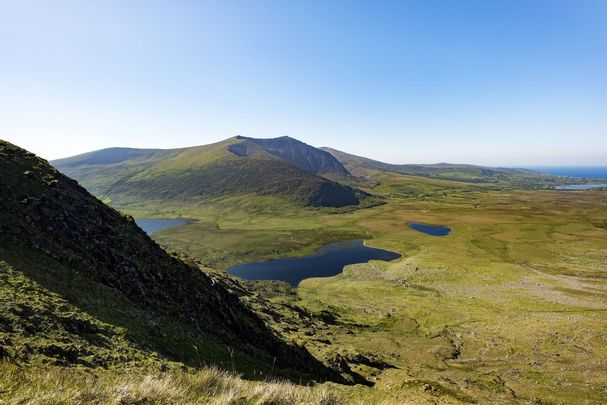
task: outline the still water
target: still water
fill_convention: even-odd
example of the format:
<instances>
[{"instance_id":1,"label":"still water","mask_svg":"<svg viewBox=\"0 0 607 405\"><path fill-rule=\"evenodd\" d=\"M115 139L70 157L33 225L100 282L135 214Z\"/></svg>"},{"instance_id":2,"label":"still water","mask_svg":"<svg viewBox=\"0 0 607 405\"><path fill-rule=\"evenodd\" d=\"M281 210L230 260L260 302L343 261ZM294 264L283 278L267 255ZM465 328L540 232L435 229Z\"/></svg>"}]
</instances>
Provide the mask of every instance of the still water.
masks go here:
<instances>
[{"instance_id":1,"label":"still water","mask_svg":"<svg viewBox=\"0 0 607 405\"><path fill-rule=\"evenodd\" d=\"M576 185L560 185L555 187L555 189L562 190L589 190L595 188L602 188L607 187L607 184L580 184Z\"/></svg>"},{"instance_id":2,"label":"still water","mask_svg":"<svg viewBox=\"0 0 607 405\"><path fill-rule=\"evenodd\" d=\"M227 273L249 280L280 280L288 282L293 286L297 286L301 280L313 277L330 277L341 273L345 265L367 262L371 260L379 260L390 261L400 258L400 254L386 250L368 247L364 245L362 240L347 240L328 244L321 247L309 256L294 258L276 259L267 261L236 265L229 269Z\"/></svg>"},{"instance_id":3,"label":"still water","mask_svg":"<svg viewBox=\"0 0 607 405\"><path fill-rule=\"evenodd\" d=\"M435 225L424 224L415 222L408 222L409 227L419 232L434 236L445 236L449 235L451 231L450 227Z\"/></svg>"},{"instance_id":4,"label":"still water","mask_svg":"<svg viewBox=\"0 0 607 405\"><path fill-rule=\"evenodd\" d=\"M136 219L135 221L138 226L148 234L151 234L162 229L171 228L186 225L193 222L192 220L179 218L175 219L153 219L146 218L142 219Z\"/></svg>"}]
</instances>

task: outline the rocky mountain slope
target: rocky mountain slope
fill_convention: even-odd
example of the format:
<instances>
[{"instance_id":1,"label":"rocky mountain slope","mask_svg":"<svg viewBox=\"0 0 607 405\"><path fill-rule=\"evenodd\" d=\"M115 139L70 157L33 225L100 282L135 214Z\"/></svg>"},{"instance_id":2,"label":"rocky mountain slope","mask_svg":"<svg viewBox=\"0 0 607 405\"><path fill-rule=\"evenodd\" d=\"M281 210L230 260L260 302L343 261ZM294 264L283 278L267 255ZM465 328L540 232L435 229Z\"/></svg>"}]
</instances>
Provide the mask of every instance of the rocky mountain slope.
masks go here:
<instances>
[{"instance_id":1,"label":"rocky mountain slope","mask_svg":"<svg viewBox=\"0 0 607 405\"><path fill-rule=\"evenodd\" d=\"M312 376L316 379L342 379L339 375L319 362L302 347L283 342L259 317L243 304L233 291L238 288L234 281L225 282L220 276L211 277L196 267L168 254L147 236L132 219L108 207L76 183L36 156L7 142L0 140L0 357L23 363L40 362L66 365L79 364L90 367L151 364L157 362L179 362L191 366L207 364L227 364L246 373L262 373L274 368L289 369L295 374Z\"/></svg>"},{"instance_id":2,"label":"rocky mountain slope","mask_svg":"<svg viewBox=\"0 0 607 405\"><path fill-rule=\"evenodd\" d=\"M287 136L273 139L258 139L239 136L236 138L244 141L240 145L244 146L245 152L248 145L253 144L260 146L264 150L306 171L323 176L340 176L347 177L351 176L345 167L331 154L323 150L315 148L300 141Z\"/></svg>"}]
</instances>

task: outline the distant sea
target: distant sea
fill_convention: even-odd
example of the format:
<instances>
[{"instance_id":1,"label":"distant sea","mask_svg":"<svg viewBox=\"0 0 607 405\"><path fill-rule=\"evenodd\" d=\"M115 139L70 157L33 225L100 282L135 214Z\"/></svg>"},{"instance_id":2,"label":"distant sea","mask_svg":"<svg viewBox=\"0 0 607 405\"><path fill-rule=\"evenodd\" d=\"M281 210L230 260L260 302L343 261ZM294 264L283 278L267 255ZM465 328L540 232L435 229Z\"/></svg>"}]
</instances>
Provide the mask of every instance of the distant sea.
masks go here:
<instances>
[{"instance_id":1,"label":"distant sea","mask_svg":"<svg viewBox=\"0 0 607 405\"><path fill-rule=\"evenodd\" d=\"M548 174L578 178L600 178L607 179L607 166L551 166L553 167L545 166L539 167L528 167L529 169L538 171L543 173Z\"/></svg>"}]
</instances>

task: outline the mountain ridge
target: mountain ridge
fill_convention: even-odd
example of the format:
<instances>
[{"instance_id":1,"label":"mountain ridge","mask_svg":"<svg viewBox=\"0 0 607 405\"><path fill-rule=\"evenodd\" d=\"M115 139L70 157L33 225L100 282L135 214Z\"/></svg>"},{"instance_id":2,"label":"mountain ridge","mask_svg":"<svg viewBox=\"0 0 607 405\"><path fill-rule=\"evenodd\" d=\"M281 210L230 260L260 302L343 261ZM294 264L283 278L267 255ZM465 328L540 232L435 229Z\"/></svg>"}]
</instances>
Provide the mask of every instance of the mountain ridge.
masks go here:
<instances>
[{"instance_id":1,"label":"mountain ridge","mask_svg":"<svg viewBox=\"0 0 607 405\"><path fill-rule=\"evenodd\" d=\"M328 147L321 147L321 149L331 154L356 176L365 177L367 169L379 170L408 175L467 182L510 182L515 183L519 182L523 185L528 182L535 185L547 180L551 181L556 178L530 169L499 167L494 167L466 164L438 163L432 164L391 164L352 154Z\"/></svg>"},{"instance_id":2,"label":"mountain ridge","mask_svg":"<svg viewBox=\"0 0 607 405\"><path fill-rule=\"evenodd\" d=\"M304 206L339 207L358 204L367 194L332 180L328 177L351 177L345 168L331 155L291 138L279 138L264 140L242 137L234 137L213 144L186 148L162 150L150 149L109 148L50 162L84 185L88 190L99 197L107 196L117 203L122 199L186 200L190 201L210 199L242 194L251 194L275 196Z\"/></svg>"},{"instance_id":3,"label":"mountain ridge","mask_svg":"<svg viewBox=\"0 0 607 405\"><path fill-rule=\"evenodd\" d=\"M334 157L329 153L319 148L315 148L289 136L265 139L258 139L240 136L236 136L237 139L244 139L252 142L262 147L270 153L286 160L304 170L320 175L334 174L347 177L352 176L343 165Z\"/></svg>"}]
</instances>

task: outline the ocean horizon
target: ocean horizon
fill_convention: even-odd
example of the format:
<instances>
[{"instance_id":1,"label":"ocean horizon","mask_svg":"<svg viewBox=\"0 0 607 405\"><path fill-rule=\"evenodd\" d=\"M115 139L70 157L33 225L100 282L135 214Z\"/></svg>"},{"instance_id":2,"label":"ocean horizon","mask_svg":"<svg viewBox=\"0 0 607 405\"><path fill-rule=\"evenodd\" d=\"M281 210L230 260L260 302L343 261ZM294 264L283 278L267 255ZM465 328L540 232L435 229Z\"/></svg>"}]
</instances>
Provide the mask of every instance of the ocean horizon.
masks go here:
<instances>
[{"instance_id":1,"label":"ocean horizon","mask_svg":"<svg viewBox=\"0 0 607 405\"><path fill-rule=\"evenodd\" d=\"M547 174L572 177L577 178L596 178L607 179L607 166L536 166L534 167L526 167L526 168Z\"/></svg>"}]
</instances>

